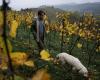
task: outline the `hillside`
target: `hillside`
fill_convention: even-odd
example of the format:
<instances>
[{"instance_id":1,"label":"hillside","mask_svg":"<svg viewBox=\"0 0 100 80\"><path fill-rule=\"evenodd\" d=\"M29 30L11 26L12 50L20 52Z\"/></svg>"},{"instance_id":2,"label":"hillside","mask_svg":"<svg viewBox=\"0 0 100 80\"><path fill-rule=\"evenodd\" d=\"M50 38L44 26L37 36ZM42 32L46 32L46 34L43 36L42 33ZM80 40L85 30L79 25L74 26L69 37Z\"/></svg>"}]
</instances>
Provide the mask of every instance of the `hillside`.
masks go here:
<instances>
[{"instance_id":1,"label":"hillside","mask_svg":"<svg viewBox=\"0 0 100 80\"><path fill-rule=\"evenodd\" d=\"M55 21L56 17L56 12L66 12L64 10L57 8L52 7L54 6L48 6L43 5L43 6L38 7L40 8L33 8L27 9L36 13L37 13L38 10L44 10L48 16L51 22Z\"/></svg>"},{"instance_id":2,"label":"hillside","mask_svg":"<svg viewBox=\"0 0 100 80\"><path fill-rule=\"evenodd\" d=\"M100 2L96 3L98 2L94 3L90 3L78 4L72 3L68 4L64 4L52 6L48 6L44 5L37 8L33 8L25 9L23 10L30 10L34 12L32 13L36 13L37 11L41 9L45 11L47 14L50 20L51 22L52 20L52 22L56 20L56 12L62 12L69 11L76 12L76 11L82 14L84 14L82 13L89 11L87 12L91 12L95 15L96 15L97 20L99 17L97 16L100 16L100 7L99 9L100 5Z\"/></svg>"},{"instance_id":3,"label":"hillside","mask_svg":"<svg viewBox=\"0 0 100 80\"><path fill-rule=\"evenodd\" d=\"M100 2L95 2L97 3L91 3L77 4L73 4L75 3L70 4L66 4L56 5L55 8L58 8L64 10L73 11L77 11L81 13L82 13L87 11L92 12L92 13L97 15L100 14Z\"/></svg>"}]
</instances>

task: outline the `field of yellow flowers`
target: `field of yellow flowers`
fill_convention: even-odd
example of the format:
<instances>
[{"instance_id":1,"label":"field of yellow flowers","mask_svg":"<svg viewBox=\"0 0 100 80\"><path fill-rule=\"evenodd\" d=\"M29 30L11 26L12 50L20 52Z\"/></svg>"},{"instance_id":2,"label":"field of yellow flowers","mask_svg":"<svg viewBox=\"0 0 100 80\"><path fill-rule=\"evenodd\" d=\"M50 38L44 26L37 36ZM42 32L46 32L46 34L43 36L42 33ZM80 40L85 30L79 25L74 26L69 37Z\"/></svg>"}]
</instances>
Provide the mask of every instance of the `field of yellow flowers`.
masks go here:
<instances>
[{"instance_id":1,"label":"field of yellow flowers","mask_svg":"<svg viewBox=\"0 0 100 80\"><path fill-rule=\"evenodd\" d=\"M46 28L45 26L46 31L45 40L45 50L41 51L41 53L38 53L38 48L33 36L30 30L31 29L32 21L34 18L35 17L35 13L31 11L8 11L7 16L7 31L6 29L7 35L7 42L11 58L15 73L16 80L29 80L27 79L36 80L62 80L62 78L64 78L63 80L72 80L83 80L81 76L74 75L70 70L69 72L70 67L69 66L63 67L62 66L58 64L56 65L51 62L52 57L55 57L58 53L63 52L67 52L79 58L86 67L88 67L93 74L92 75L93 80L99 80L100 78L100 74L99 69L100 71L99 64L100 66L99 60L100 62L100 22L96 20L96 19L93 15L93 14L88 12L83 14L77 21L73 21L72 14L71 12L60 13L56 12L56 17L57 21L51 23L49 22L49 18L46 14L45 18L45 22ZM3 18L2 11L0 11L0 57L0 69L2 72L6 71L6 74L9 68L8 65L9 62L8 61L7 54L2 36L1 37L2 32ZM0 71L0 80L9 75L4 76Z\"/></svg>"}]
</instances>

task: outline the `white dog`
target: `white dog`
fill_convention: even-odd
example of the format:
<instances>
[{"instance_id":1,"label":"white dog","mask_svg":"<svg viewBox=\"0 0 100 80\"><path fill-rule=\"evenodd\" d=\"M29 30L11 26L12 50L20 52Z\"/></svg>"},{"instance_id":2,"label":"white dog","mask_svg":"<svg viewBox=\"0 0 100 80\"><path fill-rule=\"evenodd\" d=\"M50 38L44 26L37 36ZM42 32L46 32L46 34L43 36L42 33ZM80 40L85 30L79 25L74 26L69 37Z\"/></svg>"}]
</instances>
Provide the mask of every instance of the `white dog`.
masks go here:
<instances>
[{"instance_id":1,"label":"white dog","mask_svg":"<svg viewBox=\"0 0 100 80\"><path fill-rule=\"evenodd\" d=\"M88 71L86 67L81 63L79 59L73 56L66 53L61 53L56 56L58 60L62 62L64 65L67 61L68 64L72 66L72 69L78 71L78 73L83 75L84 77L88 77Z\"/></svg>"}]
</instances>

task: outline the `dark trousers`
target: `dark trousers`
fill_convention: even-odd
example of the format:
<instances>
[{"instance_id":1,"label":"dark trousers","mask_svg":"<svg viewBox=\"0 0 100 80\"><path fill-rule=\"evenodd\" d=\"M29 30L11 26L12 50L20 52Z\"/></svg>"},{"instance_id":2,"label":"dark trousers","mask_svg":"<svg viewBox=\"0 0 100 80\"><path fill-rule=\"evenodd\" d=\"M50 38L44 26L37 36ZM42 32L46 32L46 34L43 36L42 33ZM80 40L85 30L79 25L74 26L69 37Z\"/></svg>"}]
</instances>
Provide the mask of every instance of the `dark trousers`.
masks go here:
<instances>
[{"instance_id":1,"label":"dark trousers","mask_svg":"<svg viewBox=\"0 0 100 80\"><path fill-rule=\"evenodd\" d=\"M33 33L34 38L36 41L39 49L39 53L42 52L40 51L44 49L44 33L42 36L40 33L39 39L40 39L38 43L37 38L37 36L35 35L37 35L35 31Z\"/></svg>"},{"instance_id":2,"label":"dark trousers","mask_svg":"<svg viewBox=\"0 0 100 80\"><path fill-rule=\"evenodd\" d=\"M44 35L40 35L39 37L38 48L39 46L39 51L40 53L42 49L43 51L44 47Z\"/></svg>"}]
</instances>

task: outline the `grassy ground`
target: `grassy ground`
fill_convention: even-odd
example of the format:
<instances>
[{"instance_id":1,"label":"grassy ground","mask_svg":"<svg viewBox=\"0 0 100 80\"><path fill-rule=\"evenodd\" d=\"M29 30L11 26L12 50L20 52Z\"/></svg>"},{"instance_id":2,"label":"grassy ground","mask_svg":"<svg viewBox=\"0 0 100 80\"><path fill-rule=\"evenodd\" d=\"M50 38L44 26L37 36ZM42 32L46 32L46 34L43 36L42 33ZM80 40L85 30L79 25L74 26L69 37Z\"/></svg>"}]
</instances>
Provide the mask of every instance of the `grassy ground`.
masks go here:
<instances>
[{"instance_id":1,"label":"grassy ground","mask_svg":"<svg viewBox=\"0 0 100 80\"><path fill-rule=\"evenodd\" d=\"M99 74L100 76L100 67L99 69L100 64L99 63L100 59L99 52L94 51L93 47L95 42L92 41L88 42L82 38L80 38L77 42L77 38L79 37L75 36L68 36L64 37L64 40L67 40L68 37L70 39L69 42L64 44L63 47L63 51L65 52L69 52L67 53L71 52L71 54L79 58L84 65L93 72L93 77L94 79L92 80L98 80L100 79ZM35 50L38 49L36 42L34 40L32 33L31 34L30 30L26 29L25 29L25 30L20 28L18 31L17 38L13 40L11 40L13 45L13 49L14 47L13 51L23 51L29 54L31 54L35 52L36 53L37 53L39 52ZM61 37L60 37L58 32L53 31L51 32L46 35L45 42L46 49L50 49L49 50L52 56L54 56L59 53L61 52ZM55 65L50 64L50 69L49 67L50 72L54 78L54 80L61 80L62 77L64 77L66 78L62 80L70 80L72 79L72 75L73 75L71 71L67 71L67 70L71 69L67 67L65 68L66 70L65 72L64 69L62 70L59 68L53 66ZM77 43L80 43L84 46L81 48L77 48ZM89 63L89 55L91 59ZM56 73L54 73L54 68L55 70ZM88 43L88 47L87 49L87 45ZM66 75L62 75L64 74L66 73ZM24 31L26 30L26 32ZM41 63L40 64L41 66Z\"/></svg>"},{"instance_id":2,"label":"grassy ground","mask_svg":"<svg viewBox=\"0 0 100 80\"><path fill-rule=\"evenodd\" d=\"M63 52L67 52L79 58L84 65L93 73L92 76L93 80L100 80L100 52L96 52L93 47L95 42L94 41L90 41L88 42L82 38L81 38L78 40L77 41L78 36L65 36L64 39ZM25 28L27 27L22 27L25 25L21 25L18 29L16 38L15 39L9 38L10 42L11 41L13 48L13 52L18 51L26 52L29 55L31 55L31 58L35 56L34 55L33 53L38 54L38 48L36 42L34 40L32 33L31 34L30 29ZM49 62L48 63L46 62L37 60L38 66L42 66L42 64L44 64L48 65L47 71L51 74L52 78L52 80L62 80L63 77L63 80L83 80L82 76L80 75L73 74L72 70L71 72L71 67L69 65L63 66L61 66L57 65L57 66ZM49 51L52 56L56 56L57 54L61 52L61 35L60 37L59 32L51 31L53 32L51 32L47 34L46 33L45 40L45 48L49 50ZM22 74L28 73L30 73L30 70L26 70L30 68L25 69L27 68L24 69L25 72L23 73L23 72L22 70ZM81 43L82 44L82 48L77 48L77 43ZM24 80L21 77L17 76L16 75L16 80ZM22 68L19 68L19 73L21 73ZM89 55L91 59L89 62ZM69 39L68 43L67 41L66 43L67 39ZM88 43L88 47L87 49L87 45ZM2 76L1 74L0 76Z\"/></svg>"}]
</instances>

